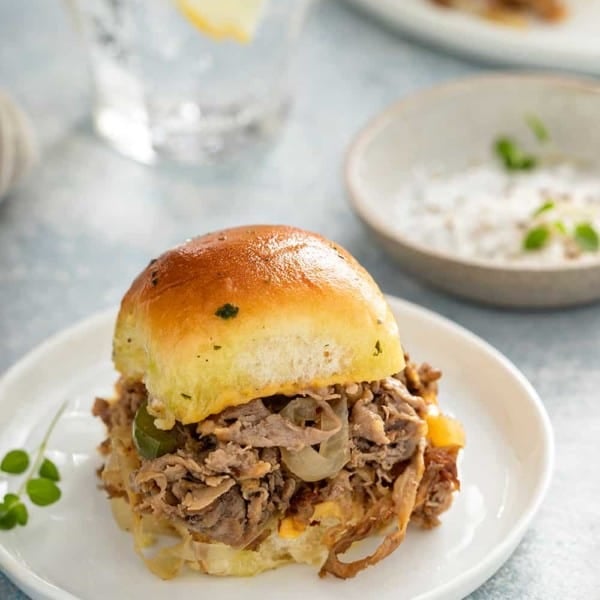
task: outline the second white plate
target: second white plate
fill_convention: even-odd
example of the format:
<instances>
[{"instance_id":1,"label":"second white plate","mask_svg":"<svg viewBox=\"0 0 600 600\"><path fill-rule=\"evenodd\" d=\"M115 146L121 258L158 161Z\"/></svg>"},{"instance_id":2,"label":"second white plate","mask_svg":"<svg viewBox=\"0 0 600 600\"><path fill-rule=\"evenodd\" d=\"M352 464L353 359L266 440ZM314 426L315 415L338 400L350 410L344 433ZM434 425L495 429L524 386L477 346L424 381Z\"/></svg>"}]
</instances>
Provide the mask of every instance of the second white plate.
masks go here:
<instances>
[{"instance_id":1,"label":"second white plate","mask_svg":"<svg viewBox=\"0 0 600 600\"><path fill-rule=\"evenodd\" d=\"M436 6L429 0L346 0L375 15L390 25L429 43L497 63L570 70L600 75L600 0L566 0L571 13L564 22L552 25L540 23L532 25L526 29L503 26L470 15Z\"/></svg>"},{"instance_id":2,"label":"second white plate","mask_svg":"<svg viewBox=\"0 0 600 600\"><path fill-rule=\"evenodd\" d=\"M48 455L61 468L63 497L53 506L32 509L28 526L0 534L0 568L35 600L103 600L107 598L146 598L172 600L195 597L238 598L241 594L248 600L261 600L272 596L274 589L281 600L324 600L343 595L346 600L362 600L376 593L379 600L451 600L464 597L491 576L515 549L540 504L549 483L553 460L551 424L536 393L517 368L485 342L448 320L406 302L391 298L390 302L399 323L403 343L416 360L427 361L443 370L440 403L464 422L468 441L459 466L462 488L440 527L429 532L411 528L404 543L393 555L350 581L318 578L315 570L302 566L285 567L250 579L214 578L192 574L165 583L149 573L133 551L131 536L117 529L103 493L97 489L95 469L101 463L95 448L103 436L103 425L89 413L95 394L110 394L115 376L109 358L115 311L95 316L49 340L12 368L0 382L0 456L13 447L34 448L63 399L70 403L49 442ZM10 478L0 478L0 495L15 487Z\"/></svg>"}]
</instances>

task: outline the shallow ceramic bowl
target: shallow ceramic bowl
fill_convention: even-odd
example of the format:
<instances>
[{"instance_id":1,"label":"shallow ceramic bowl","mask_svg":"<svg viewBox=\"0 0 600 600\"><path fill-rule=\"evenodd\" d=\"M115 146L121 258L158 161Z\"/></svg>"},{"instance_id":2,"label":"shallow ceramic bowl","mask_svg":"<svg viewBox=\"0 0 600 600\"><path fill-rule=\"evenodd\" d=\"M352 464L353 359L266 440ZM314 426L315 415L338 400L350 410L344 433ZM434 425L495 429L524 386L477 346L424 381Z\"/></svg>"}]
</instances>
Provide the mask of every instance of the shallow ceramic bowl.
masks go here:
<instances>
[{"instance_id":1,"label":"shallow ceramic bowl","mask_svg":"<svg viewBox=\"0 0 600 600\"><path fill-rule=\"evenodd\" d=\"M491 143L501 134L523 139L529 133L524 125L525 115L537 115L551 133L553 145L564 156L600 166L600 86L584 79L517 74L503 74L465 79L416 94L394 105L370 122L351 145L347 158L345 176L353 208L390 254L397 259L404 270L437 287L460 296L496 305L518 307L558 307L600 300L600 261L585 265L541 266L501 265L487 261L466 259L437 251L412 241L397 232L390 222L391 202L398 202L397 191L415 166L434 169L438 172L458 170L476 162L490 161Z\"/></svg>"}]
</instances>

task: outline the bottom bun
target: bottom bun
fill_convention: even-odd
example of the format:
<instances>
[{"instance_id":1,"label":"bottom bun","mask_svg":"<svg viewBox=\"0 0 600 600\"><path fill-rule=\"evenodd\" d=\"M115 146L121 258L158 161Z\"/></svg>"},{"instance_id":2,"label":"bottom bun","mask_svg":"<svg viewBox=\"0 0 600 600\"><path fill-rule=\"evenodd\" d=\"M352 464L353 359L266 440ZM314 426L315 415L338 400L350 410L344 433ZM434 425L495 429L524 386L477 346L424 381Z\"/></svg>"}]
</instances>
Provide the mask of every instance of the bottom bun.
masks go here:
<instances>
[{"instance_id":1,"label":"bottom bun","mask_svg":"<svg viewBox=\"0 0 600 600\"><path fill-rule=\"evenodd\" d=\"M339 525L339 521L334 520L323 522L310 526L293 538L282 537L276 527L267 528L266 536L255 550L233 548L220 543L208 543L195 541L190 533L183 528L179 532L169 524L159 522L151 516L141 516L132 512L127 502L121 498L113 498L111 502L115 518L122 528L133 533L136 550L153 573L163 579L170 579L176 576L182 568L186 567L208 574L218 576L252 576L288 563L300 563L321 567L328 557L329 549L323 542L328 530ZM170 536L179 540L175 543L161 543L159 548L158 540L165 541Z\"/></svg>"}]
</instances>

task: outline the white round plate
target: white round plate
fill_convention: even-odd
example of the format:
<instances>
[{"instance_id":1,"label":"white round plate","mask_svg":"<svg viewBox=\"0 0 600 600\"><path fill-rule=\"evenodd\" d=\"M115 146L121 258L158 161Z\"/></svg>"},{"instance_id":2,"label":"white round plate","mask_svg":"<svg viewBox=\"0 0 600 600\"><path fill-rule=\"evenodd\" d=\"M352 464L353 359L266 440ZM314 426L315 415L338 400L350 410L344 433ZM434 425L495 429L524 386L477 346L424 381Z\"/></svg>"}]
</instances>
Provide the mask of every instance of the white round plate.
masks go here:
<instances>
[{"instance_id":1,"label":"white round plate","mask_svg":"<svg viewBox=\"0 0 600 600\"><path fill-rule=\"evenodd\" d=\"M553 460L553 441L550 422L534 389L510 362L482 340L440 316L393 297L389 300L401 327L403 343L416 360L426 360L442 369L441 405L464 421L468 442L459 465L462 489L440 527L429 532L411 528L403 545L387 559L346 582L332 578L319 579L315 570L305 566L288 566L249 579L213 578L192 573L165 583L149 573L133 551L131 535L118 530L103 492L98 490L95 470L101 462L95 448L103 436L103 425L89 413L95 394L109 394L115 377L109 358L115 311L95 316L45 342L10 370L0 383L0 455L14 447L34 449L53 414L66 398L69 404L50 440L47 455L59 465L63 498L53 506L31 509L28 526L0 533L0 568L34 599L104 600L108 598L146 598L172 600L195 597L261 600L272 596L274 589L281 599L329 599L342 594L346 600L370 598L376 589L378 599L454 600L465 596L491 576L515 549L540 504L549 483ZM0 479L0 494L15 487L12 476Z\"/></svg>"},{"instance_id":2,"label":"white round plate","mask_svg":"<svg viewBox=\"0 0 600 600\"><path fill-rule=\"evenodd\" d=\"M555 24L533 23L525 29L499 25L474 16L436 6L429 0L347 0L375 15L390 25L429 43L472 56L497 63L563 69L596 74L600 74L600 0L566 0L570 13L563 23Z\"/></svg>"}]
</instances>

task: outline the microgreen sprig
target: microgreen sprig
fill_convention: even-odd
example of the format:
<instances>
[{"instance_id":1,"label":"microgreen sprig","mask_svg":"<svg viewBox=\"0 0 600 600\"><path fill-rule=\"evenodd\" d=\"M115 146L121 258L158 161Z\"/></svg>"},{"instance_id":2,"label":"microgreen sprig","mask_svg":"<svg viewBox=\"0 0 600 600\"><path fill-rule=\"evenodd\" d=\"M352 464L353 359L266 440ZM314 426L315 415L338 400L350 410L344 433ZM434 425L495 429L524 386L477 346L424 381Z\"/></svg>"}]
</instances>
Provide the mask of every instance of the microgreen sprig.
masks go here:
<instances>
[{"instance_id":1,"label":"microgreen sprig","mask_svg":"<svg viewBox=\"0 0 600 600\"><path fill-rule=\"evenodd\" d=\"M542 143L547 142L551 139L548 131L546 127L539 117L532 114L526 115L526 122L529 127L536 138L538 142Z\"/></svg>"},{"instance_id":2,"label":"microgreen sprig","mask_svg":"<svg viewBox=\"0 0 600 600\"><path fill-rule=\"evenodd\" d=\"M546 212L555 208L556 204L553 200L547 200L536 209L533 214L533 217L536 217Z\"/></svg>"},{"instance_id":3,"label":"microgreen sprig","mask_svg":"<svg viewBox=\"0 0 600 600\"><path fill-rule=\"evenodd\" d=\"M523 249L528 251L539 250L546 246L550 241L553 235L557 234L573 242L580 252L598 252L600 249L600 235L592 223L588 221L578 222L570 232L563 221L559 220L540 222L546 215L550 211L558 210L556 202L550 199L540 205L532 214L534 225L526 231L522 243Z\"/></svg>"},{"instance_id":4,"label":"microgreen sprig","mask_svg":"<svg viewBox=\"0 0 600 600\"><path fill-rule=\"evenodd\" d=\"M543 248L549 240L551 233L547 225L539 225L528 230L523 240L523 248L526 250L537 250Z\"/></svg>"},{"instance_id":5,"label":"microgreen sprig","mask_svg":"<svg viewBox=\"0 0 600 600\"><path fill-rule=\"evenodd\" d=\"M597 231L590 222L583 222L576 225L573 236L575 241L582 251L595 252L599 250L600 244L600 237Z\"/></svg>"},{"instance_id":6,"label":"microgreen sprig","mask_svg":"<svg viewBox=\"0 0 600 600\"><path fill-rule=\"evenodd\" d=\"M507 171L530 171L536 168L540 161L538 156L524 151L514 138L506 136L500 136L495 140L493 148L496 155L503 164ZM531 114L525 116L525 121L539 144L547 143L550 139L550 135L544 124L537 116Z\"/></svg>"},{"instance_id":7,"label":"microgreen sprig","mask_svg":"<svg viewBox=\"0 0 600 600\"><path fill-rule=\"evenodd\" d=\"M510 171L528 171L534 169L537 164L537 158L534 156L523 151L514 139L507 137L502 137L497 139L494 145L494 149L496 154L503 163L505 168Z\"/></svg>"},{"instance_id":8,"label":"microgreen sprig","mask_svg":"<svg viewBox=\"0 0 600 600\"><path fill-rule=\"evenodd\" d=\"M25 492L32 503L39 506L47 506L59 500L61 496L61 491L56 482L60 481L60 475L57 467L45 454L48 441L57 423L67 406L66 401L56 413L36 451L35 459L26 477L16 493L6 493L0 505L0 530L9 530L18 525L23 526L28 523L28 509L21 499ZM18 475L26 472L30 464L30 458L27 452L21 448L9 451L0 462L0 470L11 475Z\"/></svg>"}]
</instances>

